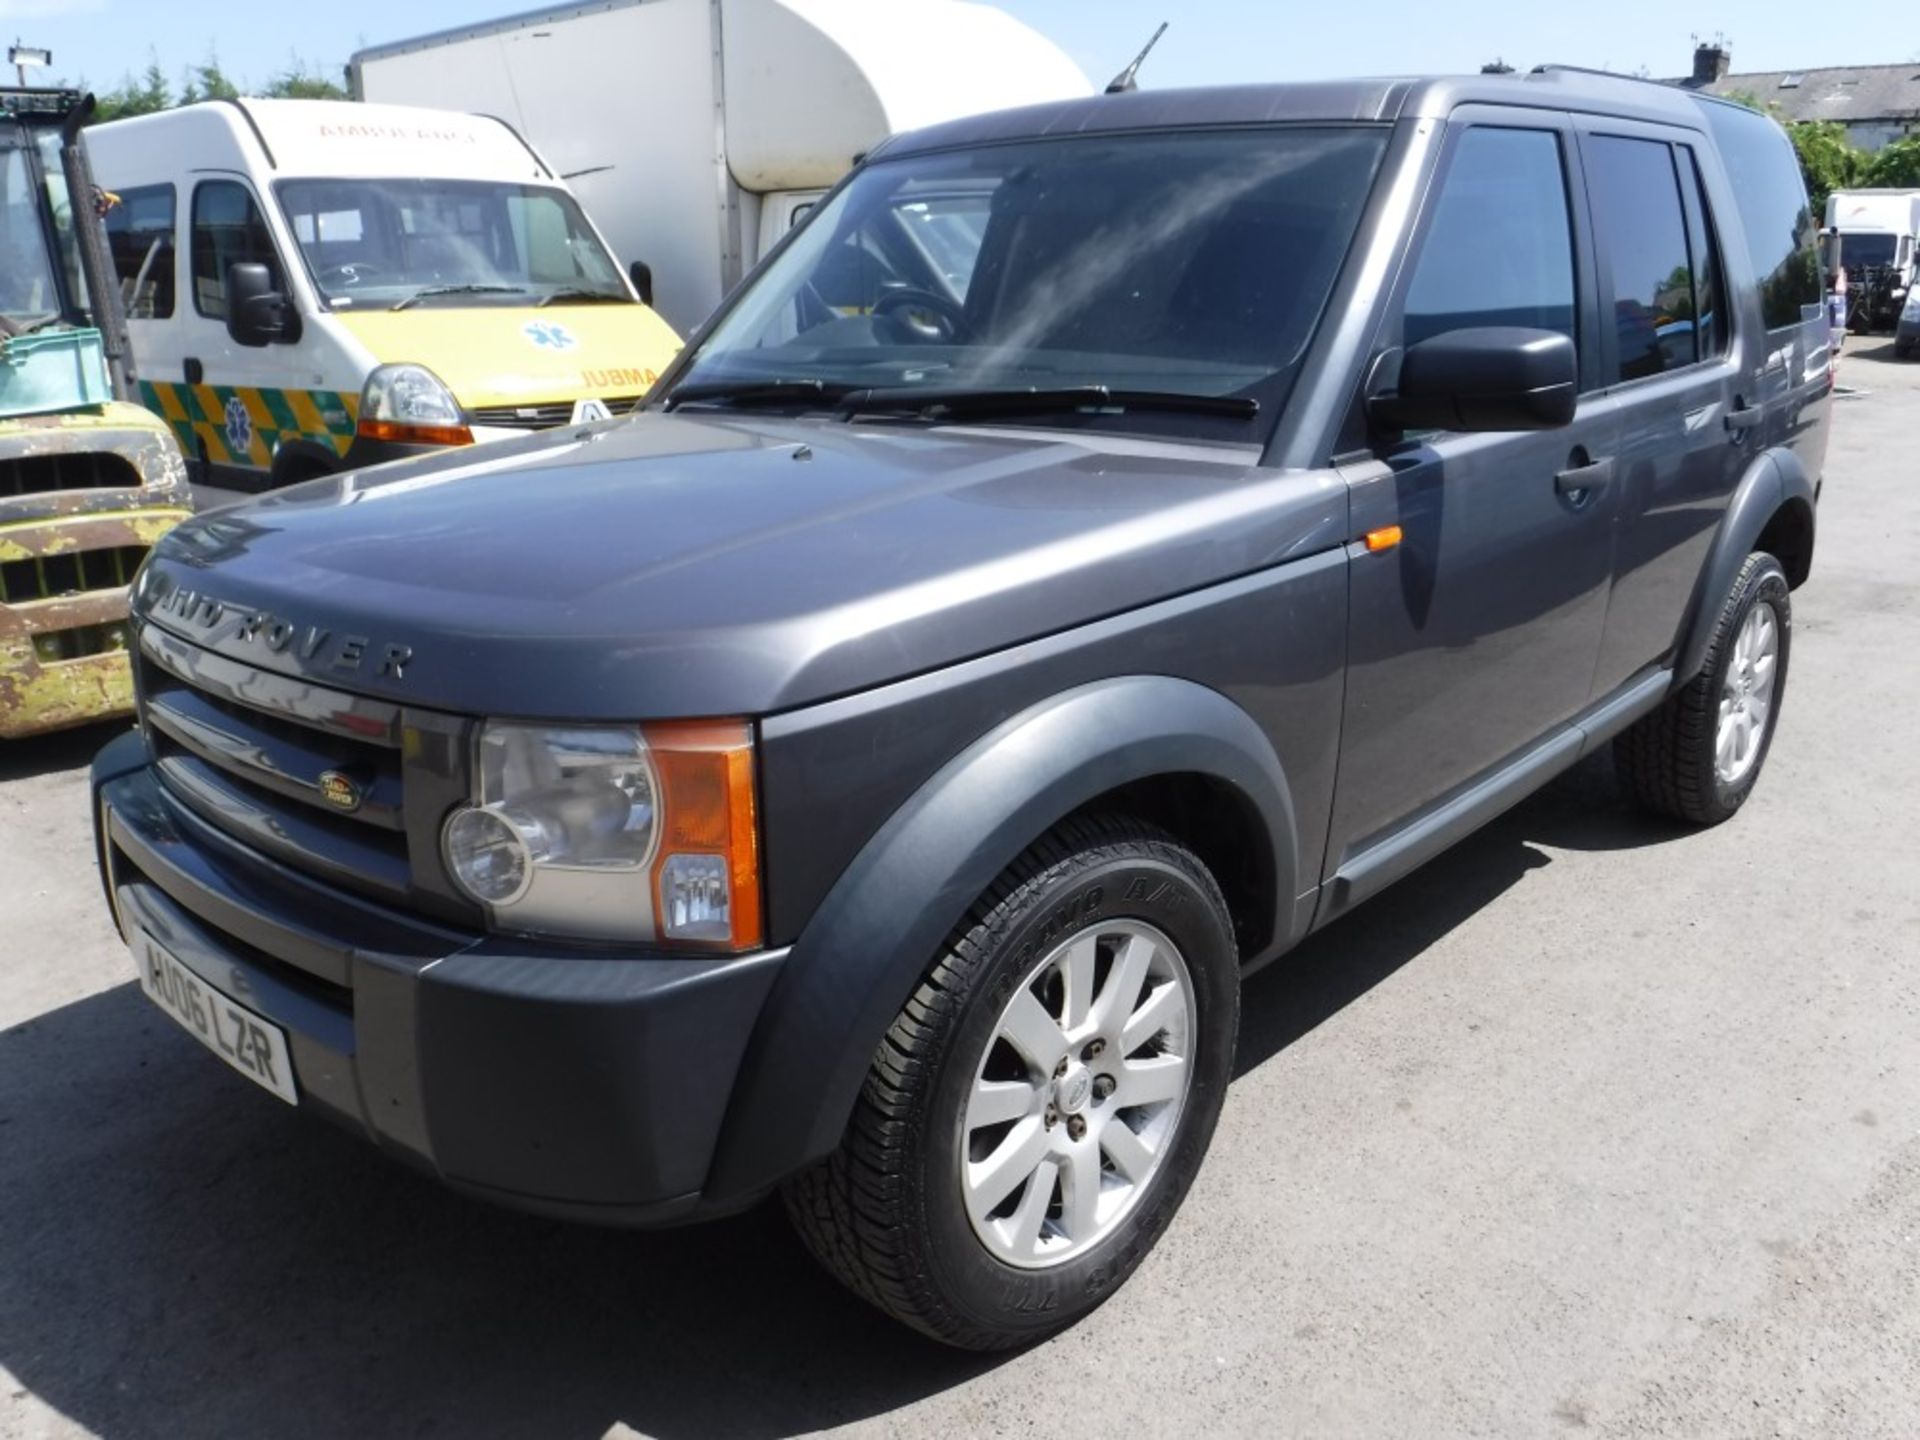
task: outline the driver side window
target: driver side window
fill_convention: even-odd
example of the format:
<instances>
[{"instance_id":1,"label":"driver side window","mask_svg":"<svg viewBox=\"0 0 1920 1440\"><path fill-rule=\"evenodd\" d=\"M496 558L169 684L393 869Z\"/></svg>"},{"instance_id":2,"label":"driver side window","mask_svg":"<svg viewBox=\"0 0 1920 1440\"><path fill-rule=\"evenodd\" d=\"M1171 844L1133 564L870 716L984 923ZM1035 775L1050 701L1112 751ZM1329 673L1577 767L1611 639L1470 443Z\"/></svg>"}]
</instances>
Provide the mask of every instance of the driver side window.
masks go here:
<instances>
[{"instance_id":1,"label":"driver side window","mask_svg":"<svg viewBox=\"0 0 1920 1440\"><path fill-rule=\"evenodd\" d=\"M238 182L219 180L202 182L194 191L191 242L191 262L195 307L202 316L223 320L226 316L227 271L235 263L265 263L276 290L285 291L284 273L263 216L249 189Z\"/></svg>"},{"instance_id":2,"label":"driver side window","mask_svg":"<svg viewBox=\"0 0 1920 1440\"><path fill-rule=\"evenodd\" d=\"M1454 330L1493 326L1515 326L1555 331L1576 339L1573 246L1564 167L1558 134L1550 131L1481 127L1467 131L1456 145L1405 300L1403 344L1409 346Z\"/></svg>"}]
</instances>

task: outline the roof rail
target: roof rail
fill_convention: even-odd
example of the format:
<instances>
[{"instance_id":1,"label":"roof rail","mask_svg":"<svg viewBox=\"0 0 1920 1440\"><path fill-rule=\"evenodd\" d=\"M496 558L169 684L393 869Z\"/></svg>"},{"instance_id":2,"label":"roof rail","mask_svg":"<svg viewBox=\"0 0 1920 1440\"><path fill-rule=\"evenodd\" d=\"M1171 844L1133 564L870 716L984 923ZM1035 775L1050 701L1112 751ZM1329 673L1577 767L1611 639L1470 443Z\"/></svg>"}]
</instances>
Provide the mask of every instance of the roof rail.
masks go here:
<instances>
[{"instance_id":1,"label":"roof rail","mask_svg":"<svg viewBox=\"0 0 1920 1440\"><path fill-rule=\"evenodd\" d=\"M1591 67L1554 63L1536 65L1530 73L1537 75L1564 73L1599 77L1638 84L1658 86L1663 90L1671 91L1674 87L1660 80Z\"/></svg>"}]
</instances>

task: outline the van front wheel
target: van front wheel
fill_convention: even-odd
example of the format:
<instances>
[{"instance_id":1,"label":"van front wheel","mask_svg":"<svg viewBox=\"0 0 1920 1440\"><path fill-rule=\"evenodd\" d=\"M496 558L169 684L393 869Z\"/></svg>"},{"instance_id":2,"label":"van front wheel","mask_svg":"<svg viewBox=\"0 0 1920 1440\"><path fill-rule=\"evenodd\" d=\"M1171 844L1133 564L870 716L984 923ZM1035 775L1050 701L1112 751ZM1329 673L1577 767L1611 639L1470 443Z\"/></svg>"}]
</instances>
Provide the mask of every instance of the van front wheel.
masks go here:
<instances>
[{"instance_id":1,"label":"van front wheel","mask_svg":"<svg viewBox=\"0 0 1920 1440\"><path fill-rule=\"evenodd\" d=\"M1214 879L1192 853L1162 832L1123 818L1071 822L1035 846L981 899L880 1043L844 1141L834 1154L786 1184L785 1201L801 1238L830 1271L869 1302L940 1340L969 1349L999 1349L1032 1340L1071 1323L1110 1295L1142 1260L1173 1217L1206 1152L1231 1072L1238 1017L1238 967L1230 915Z\"/></svg>"}]
</instances>

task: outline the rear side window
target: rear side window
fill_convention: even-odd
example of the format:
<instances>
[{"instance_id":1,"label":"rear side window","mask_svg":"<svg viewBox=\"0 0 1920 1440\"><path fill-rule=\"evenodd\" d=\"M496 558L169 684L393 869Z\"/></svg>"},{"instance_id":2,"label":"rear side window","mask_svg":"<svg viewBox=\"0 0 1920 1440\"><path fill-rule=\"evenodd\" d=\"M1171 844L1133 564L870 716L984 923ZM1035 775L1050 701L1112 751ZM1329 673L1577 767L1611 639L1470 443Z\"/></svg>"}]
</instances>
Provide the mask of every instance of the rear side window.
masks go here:
<instances>
[{"instance_id":1,"label":"rear side window","mask_svg":"<svg viewBox=\"0 0 1920 1440\"><path fill-rule=\"evenodd\" d=\"M1773 329L1819 318L1822 287L1817 228L1792 144L1778 126L1760 114L1728 103L1701 103L1731 180L1744 237L1760 289L1761 308L1766 326Z\"/></svg>"},{"instance_id":2,"label":"rear side window","mask_svg":"<svg viewBox=\"0 0 1920 1440\"><path fill-rule=\"evenodd\" d=\"M1403 343L1409 346L1450 331L1485 326L1518 326L1555 331L1575 338L1575 273L1564 164L1558 135L1549 131L1481 127L1466 131L1455 148L1405 300Z\"/></svg>"},{"instance_id":3,"label":"rear side window","mask_svg":"<svg viewBox=\"0 0 1920 1440\"><path fill-rule=\"evenodd\" d=\"M1696 339L1694 283L1681 195L1671 146L1663 142L1597 135L1583 144L1595 231L1611 272L1611 304L1617 343L1614 379L1628 381L1691 365L1699 358Z\"/></svg>"},{"instance_id":4,"label":"rear side window","mask_svg":"<svg viewBox=\"0 0 1920 1440\"><path fill-rule=\"evenodd\" d=\"M129 319L163 319L172 316L175 300L175 248L176 190L171 184L123 189L117 192L118 200L107 213L105 224L112 260L120 283L124 306Z\"/></svg>"},{"instance_id":5,"label":"rear side window","mask_svg":"<svg viewBox=\"0 0 1920 1440\"><path fill-rule=\"evenodd\" d=\"M1691 150L1680 146L1675 152L1687 220L1689 251L1693 278L1695 326L1700 358L1710 359L1727 351L1731 331L1730 313L1725 306L1718 242L1696 157Z\"/></svg>"},{"instance_id":6,"label":"rear side window","mask_svg":"<svg viewBox=\"0 0 1920 1440\"><path fill-rule=\"evenodd\" d=\"M207 181L194 191L191 246L195 309L212 319L226 318L226 281L229 267L237 263L262 263L268 267L276 290L285 290L285 280L270 234L250 190L233 181Z\"/></svg>"}]
</instances>

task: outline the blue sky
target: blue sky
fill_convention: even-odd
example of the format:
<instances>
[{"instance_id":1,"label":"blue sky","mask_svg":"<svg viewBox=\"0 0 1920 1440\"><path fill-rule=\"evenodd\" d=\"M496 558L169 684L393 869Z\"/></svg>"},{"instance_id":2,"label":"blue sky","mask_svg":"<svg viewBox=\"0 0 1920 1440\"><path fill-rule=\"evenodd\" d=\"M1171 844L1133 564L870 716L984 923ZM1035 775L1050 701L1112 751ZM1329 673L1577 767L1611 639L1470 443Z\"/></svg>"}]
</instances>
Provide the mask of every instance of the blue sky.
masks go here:
<instances>
[{"instance_id":1,"label":"blue sky","mask_svg":"<svg viewBox=\"0 0 1920 1440\"><path fill-rule=\"evenodd\" d=\"M1100 84L1121 67L1163 17L1174 23L1141 78L1146 86L1472 69L1497 55L1522 68L1547 59L1667 76L1687 70L1695 33L1725 32L1732 40L1736 71L1902 61L1920 56L1920 37L1898 24L1810 24L1818 12L1799 0L1697 0L1683 7L1666 0L1614 0L1598 5L1476 3L1472 0L1382 0L1328 5L1289 0L1002 0L1003 6L1054 39ZM260 83L295 57L334 73L357 48L532 8L528 0L332 0L298 6L278 0L248 6L232 0L0 0L0 36L54 50L56 75L107 89L155 55L171 77L215 48L227 73Z\"/></svg>"}]
</instances>

